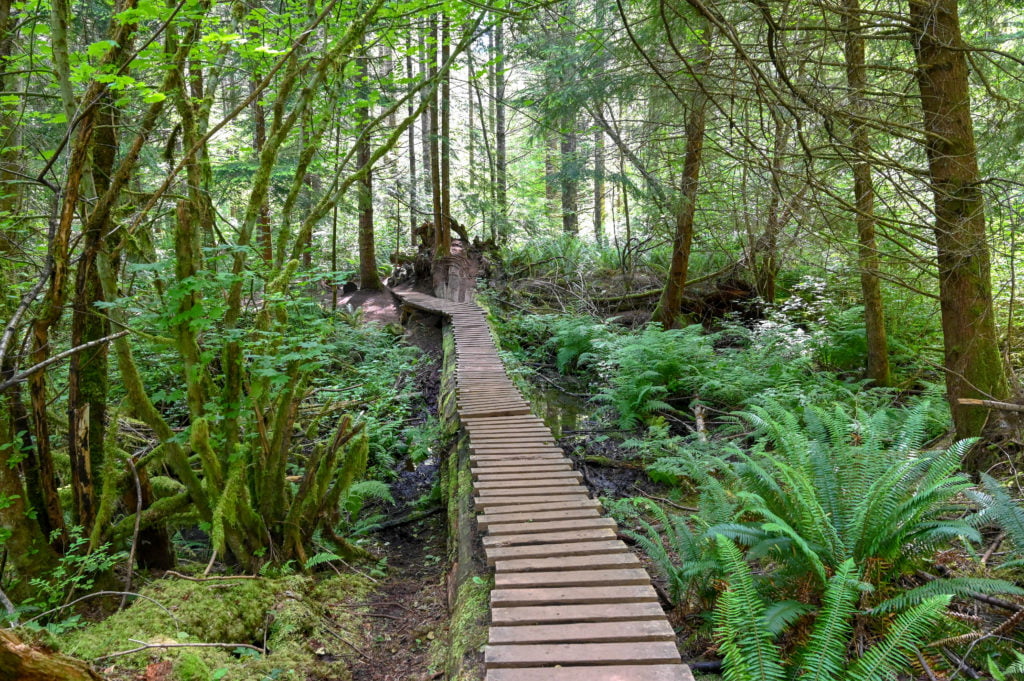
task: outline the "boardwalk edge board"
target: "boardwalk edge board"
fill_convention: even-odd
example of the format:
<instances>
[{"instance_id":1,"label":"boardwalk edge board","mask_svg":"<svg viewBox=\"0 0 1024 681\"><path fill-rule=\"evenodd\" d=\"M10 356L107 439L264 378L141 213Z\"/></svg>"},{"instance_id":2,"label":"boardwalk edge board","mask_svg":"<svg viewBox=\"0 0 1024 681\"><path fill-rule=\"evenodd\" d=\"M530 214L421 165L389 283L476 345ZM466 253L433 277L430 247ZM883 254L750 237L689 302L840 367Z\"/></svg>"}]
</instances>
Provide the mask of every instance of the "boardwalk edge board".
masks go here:
<instances>
[{"instance_id":1,"label":"boardwalk edge board","mask_svg":"<svg viewBox=\"0 0 1024 681\"><path fill-rule=\"evenodd\" d=\"M601 516L600 504L590 496L551 433L506 374L483 310L473 302L454 302L412 291L394 290L405 306L448 317L454 330L457 367L456 409L469 440L476 506L486 561L495 569L495 587L491 593L491 624L485 657L486 681L693 681L689 668L681 662L673 633L648 576L635 556L618 537L615 520Z\"/></svg>"}]
</instances>

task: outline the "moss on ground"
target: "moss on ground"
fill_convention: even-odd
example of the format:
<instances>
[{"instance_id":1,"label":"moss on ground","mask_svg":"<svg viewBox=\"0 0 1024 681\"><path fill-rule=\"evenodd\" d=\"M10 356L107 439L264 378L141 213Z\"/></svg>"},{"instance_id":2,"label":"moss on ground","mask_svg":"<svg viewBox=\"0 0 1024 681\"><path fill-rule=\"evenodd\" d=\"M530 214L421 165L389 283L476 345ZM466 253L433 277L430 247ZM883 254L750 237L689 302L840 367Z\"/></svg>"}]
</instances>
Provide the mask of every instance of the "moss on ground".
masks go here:
<instances>
[{"instance_id":1,"label":"moss on ground","mask_svg":"<svg viewBox=\"0 0 1024 681\"><path fill-rule=\"evenodd\" d=\"M266 656L244 649L187 648L155 649L99 662L98 666L114 665L113 672L142 669L155 662L166 660L173 662L173 678L179 681L240 681L254 679L304 680L311 677L344 680L351 678L345 660L354 653L345 641L357 642L362 630L358 609L332 608L336 604L359 602L372 589L367 579L352 574L321 579L297 575L276 579L215 580L198 582L171 578L157 580L140 591L147 599L136 599L130 607L102 621L60 637L62 651L88 660L136 647L131 639L152 643L243 643L268 648Z\"/></svg>"},{"instance_id":2,"label":"moss on ground","mask_svg":"<svg viewBox=\"0 0 1024 681\"><path fill-rule=\"evenodd\" d=\"M475 681L481 677L479 664L473 663L472 658L479 658L479 654L487 640L487 623L489 619L490 594L494 581L489 577L475 576L462 584L458 591L452 617L449 623L448 635L443 642L436 641L432 651L433 667L458 671L451 681Z\"/></svg>"}]
</instances>

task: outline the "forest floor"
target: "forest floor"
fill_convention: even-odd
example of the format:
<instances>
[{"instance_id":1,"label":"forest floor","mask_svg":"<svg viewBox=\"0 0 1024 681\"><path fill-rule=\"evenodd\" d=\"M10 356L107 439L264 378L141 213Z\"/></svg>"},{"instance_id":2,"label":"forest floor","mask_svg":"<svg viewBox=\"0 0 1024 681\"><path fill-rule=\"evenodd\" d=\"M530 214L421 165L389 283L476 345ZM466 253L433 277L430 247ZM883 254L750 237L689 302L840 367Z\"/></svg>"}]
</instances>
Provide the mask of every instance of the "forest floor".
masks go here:
<instances>
[{"instance_id":1,"label":"forest floor","mask_svg":"<svg viewBox=\"0 0 1024 681\"><path fill-rule=\"evenodd\" d=\"M365 629L366 639L372 643L351 666L353 681L426 681L439 675L432 661L433 642L444 640L447 618L444 559L446 544L443 515L436 514L415 523L391 529L378 535L380 552L388 559L388 576L366 600Z\"/></svg>"},{"instance_id":2,"label":"forest floor","mask_svg":"<svg viewBox=\"0 0 1024 681\"><path fill-rule=\"evenodd\" d=\"M440 676L432 653L444 639L448 616L445 577L446 533L443 514L434 513L416 521L397 525L375 533L372 551L386 561L388 575L365 599L365 639L372 643L351 665L352 681L425 681ZM415 320L406 328L405 341L419 348L431 361L416 377L417 387L424 396L424 411L417 416L423 420L436 415L440 387L441 331L426 319ZM401 462L398 478L390 484L397 506L387 509L388 515L400 518L412 512L418 500L429 494L437 482L439 463L432 458L421 463ZM400 313L391 294L386 291L357 291L339 299L339 304L362 310L364 320L384 324L400 324Z\"/></svg>"},{"instance_id":3,"label":"forest floor","mask_svg":"<svg viewBox=\"0 0 1024 681\"><path fill-rule=\"evenodd\" d=\"M338 301L339 307L350 306L354 309L362 310L364 320L379 323L383 325L391 323L400 323L400 315L392 295L387 291L359 290L352 293L340 296Z\"/></svg>"}]
</instances>

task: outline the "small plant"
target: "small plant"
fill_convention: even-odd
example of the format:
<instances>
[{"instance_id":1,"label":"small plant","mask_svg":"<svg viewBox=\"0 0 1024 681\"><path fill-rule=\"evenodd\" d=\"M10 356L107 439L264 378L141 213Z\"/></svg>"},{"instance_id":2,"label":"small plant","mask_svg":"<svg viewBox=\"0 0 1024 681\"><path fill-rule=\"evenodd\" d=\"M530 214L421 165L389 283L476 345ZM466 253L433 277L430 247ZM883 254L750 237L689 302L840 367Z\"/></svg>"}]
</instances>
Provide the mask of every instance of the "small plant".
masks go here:
<instances>
[{"instance_id":1,"label":"small plant","mask_svg":"<svg viewBox=\"0 0 1024 681\"><path fill-rule=\"evenodd\" d=\"M67 551L61 556L55 569L48 575L31 579L30 584L35 588L35 597L25 605L34 610L48 610L69 604L76 596L93 589L97 577L108 572L119 562L127 557L126 552L112 552L110 543L106 543L91 551L89 549L89 538L84 536L82 527L76 526L69 529L69 543Z\"/></svg>"}]
</instances>

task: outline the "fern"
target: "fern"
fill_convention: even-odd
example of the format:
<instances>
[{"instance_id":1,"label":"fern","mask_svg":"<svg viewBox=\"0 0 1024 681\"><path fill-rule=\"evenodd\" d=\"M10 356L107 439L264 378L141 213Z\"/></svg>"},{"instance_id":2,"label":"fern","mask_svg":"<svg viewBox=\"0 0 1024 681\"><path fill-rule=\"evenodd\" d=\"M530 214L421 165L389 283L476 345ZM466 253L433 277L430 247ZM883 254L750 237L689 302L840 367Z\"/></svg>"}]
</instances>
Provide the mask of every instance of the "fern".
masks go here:
<instances>
[{"instance_id":1,"label":"fern","mask_svg":"<svg viewBox=\"0 0 1024 681\"><path fill-rule=\"evenodd\" d=\"M773 637L777 637L799 619L814 610L812 606L795 600L784 600L772 604L766 607L763 616L763 626Z\"/></svg>"},{"instance_id":2,"label":"fern","mask_svg":"<svg viewBox=\"0 0 1024 681\"><path fill-rule=\"evenodd\" d=\"M780 681L787 678L805 681L887 681L907 671L911 666L914 656L944 614L950 600L950 596L935 596L898 615L887 628L883 636L852 662L848 661L858 594L865 586L860 583L856 566L852 559L844 562L828 583L809 638L790 660L784 660L779 649L771 641L776 623L783 618L792 622L806 614L806 610L791 601L766 608L755 588L753 574L741 551L726 537L720 535L715 539L719 557L729 572L728 589L721 594L715 615L716 633L724 660L724 677L729 681Z\"/></svg>"},{"instance_id":3,"label":"fern","mask_svg":"<svg viewBox=\"0 0 1024 681\"><path fill-rule=\"evenodd\" d=\"M304 569L308 571L312 570L321 565L329 563L333 561L343 561L342 557L332 552L325 551L323 552L319 552L308 558L304 564Z\"/></svg>"},{"instance_id":4,"label":"fern","mask_svg":"<svg viewBox=\"0 0 1024 681\"><path fill-rule=\"evenodd\" d=\"M771 636L763 625L765 608L754 587L753 575L740 550L727 538L718 535L716 541L719 558L730 572L729 589L721 594L715 615L716 632L720 639L720 649L724 656L724 678L728 681L784 681L785 675L780 654L771 641Z\"/></svg>"},{"instance_id":5,"label":"fern","mask_svg":"<svg viewBox=\"0 0 1024 681\"><path fill-rule=\"evenodd\" d=\"M1024 596L1024 590L1011 582L998 579L971 577L937 579L912 589L905 591L894 597L880 603L870 610L871 613L877 615L900 611L921 603L930 598L942 595L967 597L974 593L998 594Z\"/></svg>"},{"instance_id":6,"label":"fern","mask_svg":"<svg viewBox=\"0 0 1024 681\"><path fill-rule=\"evenodd\" d=\"M993 521L1003 530L1019 554L1024 555L1024 505L1012 498L1001 484L989 475L982 473L981 480L984 493L974 492L970 495L981 506L980 521Z\"/></svg>"},{"instance_id":7,"label":"fern","mask_svg":"<svg viewBox=\"0 0 1024 681\"><path fill-rule=\"evenodd\" d=\"M916 652L944 614L950 601L950 595L933 597L923 602L912 609L899 615L890 627L883 639L872 646L849 668L846 678L850 681L888 681L906 668L908 659Z\"/></svg>"},{"instance_id":8,"label":"fern","mask_svg":"<svg viewBox=\"0 0 1024 681\"><path fill-rule=\"evenodd\" d=\"M851 622L855 609L855 602L858 594L855 562L851 559L844 562L830 580L823 597L823 607L816 620L809 642L801 655L800 676L808 681L831 681L839 679L846 659L846 652L852 628Z\"/></svg>"}]
</instances>

